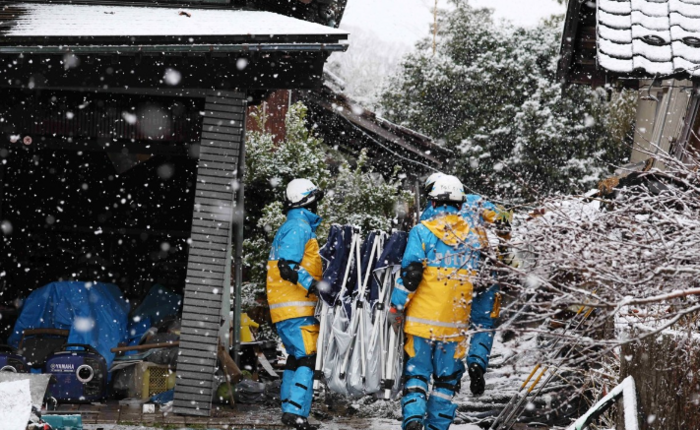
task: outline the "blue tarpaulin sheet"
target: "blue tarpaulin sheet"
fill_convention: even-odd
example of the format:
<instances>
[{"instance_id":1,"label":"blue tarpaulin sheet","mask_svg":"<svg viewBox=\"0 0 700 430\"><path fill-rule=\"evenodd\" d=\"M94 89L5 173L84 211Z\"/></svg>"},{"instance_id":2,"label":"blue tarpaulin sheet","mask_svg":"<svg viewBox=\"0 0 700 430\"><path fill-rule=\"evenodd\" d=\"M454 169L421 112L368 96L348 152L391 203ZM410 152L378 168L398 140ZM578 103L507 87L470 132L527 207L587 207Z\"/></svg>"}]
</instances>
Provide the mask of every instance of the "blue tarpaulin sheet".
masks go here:
<instances>
[{"instance_id":1,"label":"blue tarpaulin sheet","mask_svg":"<svg viewBox=\"0 0 700 430\"><path fill-rule=\"evenodd\" d=\"M75 281L64 281L51 283L32 292L25 302L12 334L7 340L10 345L17 347L21 339L24 329L53 328L69 330L67 343L91 345L104 357L109 368L115 355L109 350L128 339L127 322L130 306L117 286L110 284Z\"/></svg>"},{"instance_id":2,"label":"blue tarpaulin sheet","mask_svg":"<svg viewBox=\"0 0 700 430\"><path fill-rule=\"evenodd\" d=\"M161 285L157 284L152 287L147 295L141 303L133 310L128 326L129 337L128 342L128 346L138 345L144 335L151 326L158 323L169 316L178 315L182 301L182 296L174 293ZM128 351L124 355L135 355L138 351Z\"/></svg>"},{"instance_id":3,"label":"blue tarpaulin sheet","mask_svg":"<svg viewBox=\"0 0 700 430\"><path fill-rule=\"evenodd\" d=\"M150 290L139 306L132 311L132 317L138 317L137 319L149 318L153 324L156 324L165 318L174 315L178 315L182 301L182 296L174 293L161 285L155 284Z\"/></svg>"},{"instance_id":4,"label":"blue tarpaulin sheet","mask_svg":"<svg viewBox=\"0 0 700 430\"><path fill-rule=\"evenodd\" d=\"M49 424L53 429L60 430L82 430L83 428L81 415L51 415L45 414L42 416L42 420Z\"/></svg>"}]
</instances>

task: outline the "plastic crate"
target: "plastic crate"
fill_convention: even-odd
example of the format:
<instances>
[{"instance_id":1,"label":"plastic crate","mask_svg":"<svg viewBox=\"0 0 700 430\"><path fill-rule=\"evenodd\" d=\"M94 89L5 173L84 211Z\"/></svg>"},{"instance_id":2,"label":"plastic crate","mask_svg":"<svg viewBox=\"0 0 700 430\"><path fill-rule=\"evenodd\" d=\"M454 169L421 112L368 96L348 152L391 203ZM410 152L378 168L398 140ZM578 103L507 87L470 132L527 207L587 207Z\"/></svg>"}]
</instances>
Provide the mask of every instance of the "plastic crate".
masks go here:
<instances>
[{"instance_id":1,"label":"plastic crate","mask_svg":"<svg viewBox=\"0 0 700 430\"><path fill-rule=\"evenodd\" d=\"M129 374L129 383L128 396L131 398L148 399L154 395L168 390L174 388L176 380L176 374L169 366L156 364L147 362L140 362L129 368L125 369Z\"/></svg>"},{"instance_id":2,"label":"plastic crate","mask_svg":"<svg viewBox=\"0 0 700 430\"><path fill-rule=\"evenodd\" d=\"M167 366L161 366L150 366L145 369L142 380L142 399L147 399L155 395L174 388L176 381L176 374Z\"/></svg>"}]
</instances>

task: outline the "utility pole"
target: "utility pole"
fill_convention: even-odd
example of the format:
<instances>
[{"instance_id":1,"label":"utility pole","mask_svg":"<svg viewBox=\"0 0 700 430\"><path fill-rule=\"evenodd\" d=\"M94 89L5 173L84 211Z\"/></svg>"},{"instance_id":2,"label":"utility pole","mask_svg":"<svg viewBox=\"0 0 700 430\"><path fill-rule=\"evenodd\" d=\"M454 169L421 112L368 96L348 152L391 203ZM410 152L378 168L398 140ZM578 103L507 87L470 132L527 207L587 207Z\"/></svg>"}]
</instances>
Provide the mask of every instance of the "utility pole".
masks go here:
<instances>
[{"instance_id":1,"label":"utility pole","mask_svg":"<svg viewBox=\"0 0 700 430\"><path fill-rule=\"evenodd\" d=\"M436 51L436 46L437 26L437 10L438 0L435 0L435 2L433 12L434 17L433 34L433 42L432 46L433 56L435 55Z\"/></svg>"}]
</instances>

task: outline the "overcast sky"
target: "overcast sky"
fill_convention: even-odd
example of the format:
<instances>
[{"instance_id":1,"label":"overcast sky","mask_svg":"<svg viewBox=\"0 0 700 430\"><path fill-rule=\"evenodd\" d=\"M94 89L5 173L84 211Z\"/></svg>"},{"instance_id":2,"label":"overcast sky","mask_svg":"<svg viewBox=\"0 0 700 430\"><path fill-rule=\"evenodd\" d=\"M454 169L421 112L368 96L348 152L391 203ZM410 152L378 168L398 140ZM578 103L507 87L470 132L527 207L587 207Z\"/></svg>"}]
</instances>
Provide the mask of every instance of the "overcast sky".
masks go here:
<instances>
[{"instance_id":1,"label":"overcast sky","mask_svg":"<svg viewBox=\"0 0 700 430\"><path fill-rule=\"evenodd\" d=\"M388 42L412 45L419 39L427 35L432 18L432 10L435 0L348 0L347 7L340 27L349 29L360 28L374 32L382 39ZM555 13L564 13L564 6L559 4L554 0L469 0L472 5L482 7L492 7L495 11L496 19L504 18L519 26L534 26L541 19ZM447 0L438 0L438 6L447 6Z\"/></svg>"}]
</instances>

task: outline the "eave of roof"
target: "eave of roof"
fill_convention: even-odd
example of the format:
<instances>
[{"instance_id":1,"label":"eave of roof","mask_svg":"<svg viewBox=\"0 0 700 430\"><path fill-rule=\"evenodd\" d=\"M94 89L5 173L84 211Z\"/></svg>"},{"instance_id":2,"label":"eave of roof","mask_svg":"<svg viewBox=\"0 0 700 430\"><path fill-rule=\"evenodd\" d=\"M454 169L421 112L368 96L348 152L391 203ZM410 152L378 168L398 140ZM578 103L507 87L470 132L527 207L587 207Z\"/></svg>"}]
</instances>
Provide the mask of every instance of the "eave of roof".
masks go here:
<instances>
[{"instance_id":1,"label":"eave of roof","mask_svg":"<svg viewBox=\"0 0 700 430\"><path fill-rule=\"evenodd\" d=\"M579 14L581 6L581 2L577 0L570 0L568 3L562 35L560 47L560 56L557 71L557 76L559 80L565 80L572 65L574 52L574 43L576 38L576 34L579 22Z\"/></svg>"},{"instance_id":2,"label":"eave of roof","mask_svg":"<svg viewBox=\"0 0 700 430\"><path fill-rule=\"evenodd\" d=\"M558 80L565 84L576 83L598 86L606 83L606 74L604 70L599 69L595 58L596 46L595 7L590 7L591 1L575 0L570 0L568 4L561 41L560 54L557 71Z\"/></svg>"},{"instance_id":3,"label":"eave of roof","mask_svg":"<svg viewBox=\"0 0 700 430\"><path fill-rule=\"evenodd\" d=\"M303 44L281 43L269 43L267 44L196 45L169 44L163 45L81 45L69 46L63 45L59 46L31 45L0 46L0 54L64 54L68 53L81 54L115 54L119 55L140 54L159 54L166 55L170 53L190 53L195 54L200 53L254 53L277 52L339 52L344 51L349 47L345 44Z\"/></svg>"},{"instance_id":4,"label":"eave of roof","mask_svg":"<svg viewBox=\"0 0 700 430\"><path fill-rule=\"evenodd\" d=\"M558 78L565 83L580 83L592 85L600 85L606 82L615 81L623 85L633 84L636 80L658 78L700 78L700 0L670 0L662 2L650 0L600 0L592 1L570 0L562 36L561 55L558 67Z\"/></svg>"},{"instance_id":5,"label":"eave of roof","mask_svg":"<svg viewBox=\"0 0 700 430\"><path fill-rule=\"evenodd\" d=\"M374 113L361 107L355 102L345 95L334 91L327 86L318 88L307 93L304 99L312 101L326 110L343 118L369 135L374 139L379 139L394 146L395 150L403 151L402 157L409 157L415 159L419 159L436 167L441 167L453 156L453 152L436 144L428 137L405 127L400 126L378 116ZM385 152L388 148L382 148Z\"/></svg>"},{"instance_id":6,"label":"eave of roof","mask_svg":"<svg viewBox=\"0 0 700 430\"><path fill-rule=\"evenodd\" d=\"M63 53L67 52L96 53L233 52L251 51L255 52L274 51L300 52L341 51L347 49L347 32L270 12L226 9L154 7L72 4L4 3L0 4L0 53Z\"/></svg>"}]
</instances>

